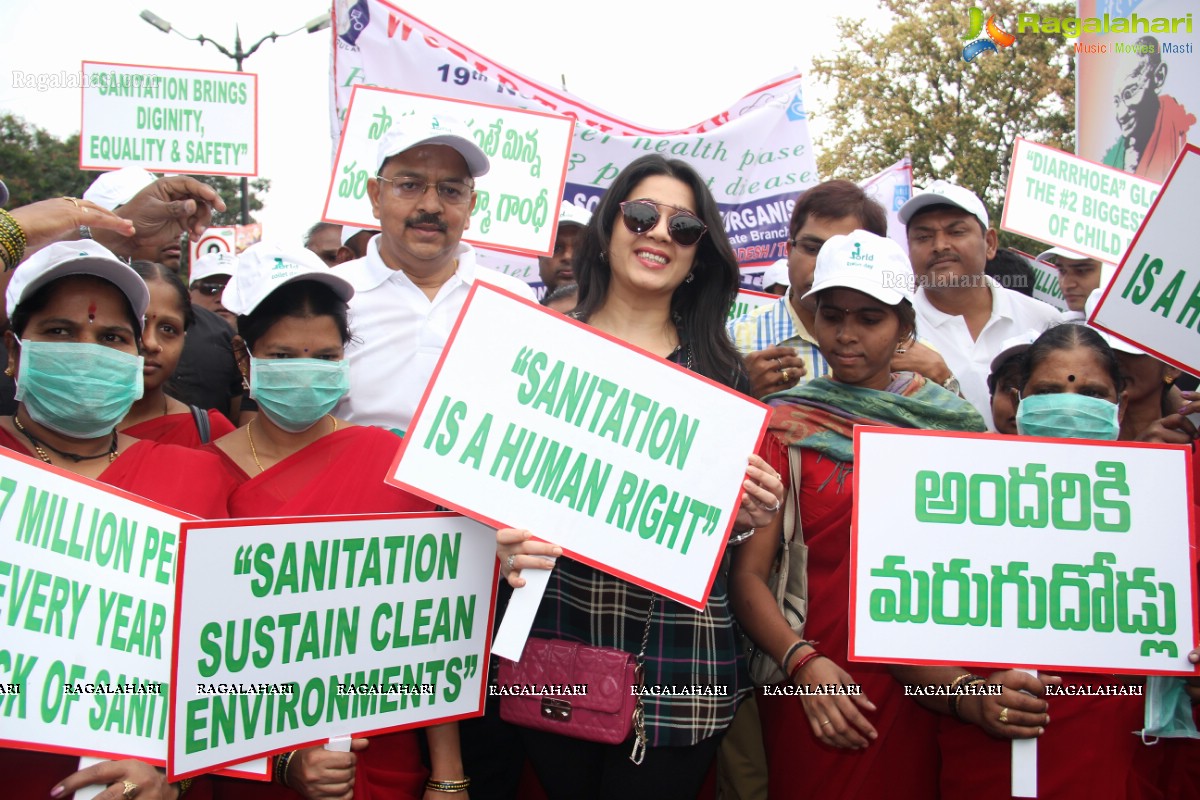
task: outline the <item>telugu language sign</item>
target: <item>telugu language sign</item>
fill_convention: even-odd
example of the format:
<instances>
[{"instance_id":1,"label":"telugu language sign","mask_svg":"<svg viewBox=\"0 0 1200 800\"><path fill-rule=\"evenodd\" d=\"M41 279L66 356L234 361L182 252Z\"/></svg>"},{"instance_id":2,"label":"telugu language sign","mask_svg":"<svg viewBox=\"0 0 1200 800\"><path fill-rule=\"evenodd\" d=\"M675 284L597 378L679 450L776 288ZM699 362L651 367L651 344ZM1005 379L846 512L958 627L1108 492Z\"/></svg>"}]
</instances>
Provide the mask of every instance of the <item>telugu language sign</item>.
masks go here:
<instances>
[{"instance_id":1,"label":"telugu language sign","mask_svg":"<svg viewBox=\"0 0 1200 800\"><path fill-rule=\"evenodd\" d=\"M851 659L861 661L1049 668L1111 673L1190 674L1195 670L1186 657L1197 639L1190 449L1174 446L935 433L859 427L855 429L855 497L852 548Z\"/></svg>"},{"instance_id":2,"label":"telugu language sign","mask_svg":"<svg viewBox=\"0 0 1200 800\"><path fill-rule=\"evenodd\" d=\"M494 531L452 513L193 522L184 525L174 630L178 643L171 670L177 688L170 712L169 779L178 780L245 758L282 752L348 735L365 736L477 715L483 704L497 571Z\"/></svg>"},{"instance_id":3,"label":"telugu language sign","mask_svg":"<svg viewBox=\"0 0 1200 800\"><path fill-rule=\"evenodd\" d=\"M1019 137L1014 146L1001 225L1002 229L1064 247L1103 262L1116 262L1120 260L1158 193L1158 184Z\"/></svg>"},{"instance_id":4,"label":"telugu language sign","mask_svg":"<svg viewBox=\"0 0 1200 800\"><path fill-rule=\"evenodd\" d=\"M760 403L539 306L477 281L408 430L390 482L498 527L517 526L561 546L567 555L698 609L704 606L738 508L747 461L765 430L769 410Z\"/></svg>"},{"instance_id":5,"label":"telugu language sign","mask_svg":"<svg viewBox=\"0 0 1200 800\"><path fill-rule=\"evenodd\" d=\"M488 173L476 179L476 201L464 239L482 246L535 256L552 254L573 124L570 119L556 115L361 86L356 86L352 95L327 195L324 220L368 228L378 227L367 192L367 180L376 174L379 141L401 118L415 113L452 116L465 126L491 163Z\"/></svg>"},{"instance_id":6,"label":"telugu language sign","mask_svg":"<svg viewBox=\"0 0 1200 800\"><path fill-rule=\"evenodd\" d=\"M80 169L105 170L137 166L153 171L240 176L257 176L257 76L251 73L205 71L84 61L80 145Z\"/></svg>"},{"instance_id":7,"label":"telugu language sign","mask_svg":"<svg viewBox=\"0 0 1200 800\"><path fill-rule=\"evenodd\" d=\"M1196 208L1200 198L1200 148L1189 144L1181 155L1142 227L1092 317L1093 324L1190 373L1200 373L1200 269L1191 235L1196 225Z\"/></svg>"}]
</instances>

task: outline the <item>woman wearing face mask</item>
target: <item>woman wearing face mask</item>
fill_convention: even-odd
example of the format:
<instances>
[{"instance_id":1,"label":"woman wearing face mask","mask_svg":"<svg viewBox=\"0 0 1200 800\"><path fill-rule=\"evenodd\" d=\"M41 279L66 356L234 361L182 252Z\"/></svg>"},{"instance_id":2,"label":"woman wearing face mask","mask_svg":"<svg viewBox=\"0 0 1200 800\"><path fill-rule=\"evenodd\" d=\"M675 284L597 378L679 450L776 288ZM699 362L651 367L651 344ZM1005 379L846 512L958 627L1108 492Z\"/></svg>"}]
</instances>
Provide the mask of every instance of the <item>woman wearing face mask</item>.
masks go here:
<instances>
[{"instance_id":1,"label":"woman wearing face mask","mask_svg":"<svg viewBox=\"0 0 1200 800\"><path fill-rule=\"evenodd\" d=\"M218 411L190 406L166 394L165 387L173 375L183 352L186 332L195 319L187 289L175 272L155 262L135 261L131 266L146 283L150 300L147 308L143 336L143 355L145 362L143 373L144 393L118 426L119 430L132 437L191 447L198 447L231 432L235 427Z\"/></svg>"},{"instance_id":2,"label":"woman wearing face mask","mask_svg":"<svg viewBox=\"0 0 1200 800\"><path fill-rule=\"evenodd\" d=\"M252 421L210 445L238 485L229 500L231 517L294 516L432 511L434 504L383 483L401 441L389 432L336 419L329 412L350 389L344 346L350 341L346 305L354 289L307 250L287 251L262 243L243 252L222 303L238 315L234 351L260 412ZM249 800L342 797L352 789L356 800L450 796L424 790L427 772L421 764L416 733L408 731L378 737L354 740L351 753L330 752L318 747L296 751L276 759L277 786L215 778L217 798ZM433 779L446 781L463 779L456 724L428 727Z\"/></svg>"},{"instance_id":3,"label":"woman wearing face mask","mask_svg":"<svg viewBox=\"0 0 1200 800\"><path fill-rule=\"evenodd\" d=\"M1101 691L1120 691L1123 680L1095 674L1028 675L1021 670L1000 670L976 677L964 667L894 667L892 672L905 683L946 686L966 675L966 681L1002 686L1001 695L960 695L953 704L944 697L921 698L922 704L938 713L942 797L1010 798L1010 739L1038 738L1038 793L1042 798L1146 798L1160 796L1141 760L1142 743L1132 732L1143 728L1143 700L1130 694L1098 697L1075 694L1045 699L1047 686L1092 687ZM1083 325L1062 324L1043 332L1027 351L1021 377L1016 422L1020 435L1112 441L1118 438L1125 395L1120 367L1111 349L1097 332Z\"/></svg>"},{"instance_id":4,"label":"woman wearing face mask","mask_svg":"<svg viewBox=\"0 0 1200 800\"><path fill-rule=\"evenodd\" d=\"M915 332L911 268L906 255L895 242L859 229L850 234L831 236L818 251L813 286L806 296L816 304L813 332L832 375L766 398L774 408L763 450L769 463L787 471L790 490L796 492L808 556L808 619L801 640L783 618L767 582L784 529L782 516L733 552L731 590L738 621L756 644L778 661L790 685L860 684L863 694L816 697L766 695L758 697L771 797L936 797L936 751L933 716L908 699L885 666L847 661L849 634L846 605L849 589L851 519L854 481L853 429L857 424L984 432L983 418L962 398L912 372L892 373L892 357L898 342L909 340Z\"/></svg>"},{"instance_id":5,"label":"woman wearing face mask","mask_svg":"<svg viewBox=\"0 0 1200 800\"><path fill-rule=\"evenodd\" d=\"M232 484L213 455L177 446L135 439L115 430L142 392L142 322L148 303L147 287L138 274L94 241L53 244L30 257L13 274L6 296L11 328L6 334L9 357L6 372L16 379L17 412L0 420L0 445L82 477L93 479L200 517L224 517ZM6 776L5 797L68 796L80 787L93 784L109 785L108 796L119 797L126 784L135 784L140 800L175 800L181 787L167 783L162 772L137 760L108 761L77 772L78 758L0 749L0 767ZM206 793L207 781L198 781L189 798Z\"/></svg>"}]
</instances>

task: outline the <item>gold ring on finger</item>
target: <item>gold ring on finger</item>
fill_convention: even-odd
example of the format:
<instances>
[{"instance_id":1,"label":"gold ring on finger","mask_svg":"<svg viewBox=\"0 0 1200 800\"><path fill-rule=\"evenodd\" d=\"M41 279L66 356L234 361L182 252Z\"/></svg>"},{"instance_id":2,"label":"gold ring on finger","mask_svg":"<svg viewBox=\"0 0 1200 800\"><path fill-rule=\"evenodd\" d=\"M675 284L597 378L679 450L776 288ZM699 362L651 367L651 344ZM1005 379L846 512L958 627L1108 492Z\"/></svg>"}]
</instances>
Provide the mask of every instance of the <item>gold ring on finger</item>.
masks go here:
<instances>
[{"instance_id":1,"label":"gold ring on finger","mask_svg":"<svg viewBox=\"0 0 1200 800\"><path fill-rule=\"evenodd\" d=\"M830 725L831 725L831 721L827 719L821 723L821 726Z\"/></svg>"},{"instance_id":2,"label":"gold ring on finger","mask_svg":"<svg viewBox=\"0 0 1200 800\"><path fill-rule=\"evenodd\" d=\"M62 199L66 200L74 204L77 209L80 208L77 198L70 196L63 196ZM136 785L134 785L134 789L136 790Z\"/></svg>"},{"instance_id":3,"label":"gold ring on finger","mask_svg":"<svg viewBox=\"0 0 1200 800\"><path fill-rule=\"evenodd\" d=\"M128 780L123 781L124 790L122 796L128 800L132 800L137 794L139 790L138 784Z\"/></svg>"},{"instance_id":4,"label":"gold ring on finger","mask_svg":"<svg viewBox=\"0 0 1200 800\"><path fill-rule=\"evenodd\" d=\"M1001 711L998 718L1000 723L1005 724L1009 724L1008 717L1008 707L1002 707Z\"/></svg>"}]
</instances>

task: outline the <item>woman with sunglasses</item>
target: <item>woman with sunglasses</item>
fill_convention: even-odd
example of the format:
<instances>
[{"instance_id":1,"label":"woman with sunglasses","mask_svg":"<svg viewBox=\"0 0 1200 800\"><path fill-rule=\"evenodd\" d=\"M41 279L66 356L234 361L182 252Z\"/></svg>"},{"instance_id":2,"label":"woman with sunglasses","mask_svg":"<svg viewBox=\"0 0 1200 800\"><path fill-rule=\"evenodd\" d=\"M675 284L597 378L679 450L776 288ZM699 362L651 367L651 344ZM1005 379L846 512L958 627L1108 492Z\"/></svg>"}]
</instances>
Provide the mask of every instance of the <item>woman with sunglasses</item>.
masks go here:
<instances>
[{"instance_id":1,"label":"woman with sunglasses","mask_svg":"<svg viewBox=\"0 0 1200 800\"><path fill-rule=\"evenodd\" d=\"M522 728L525 747L549 798L694 798L701 787L722 734L731 722L739 697L748 687L728 602L725 572L719 570L705 609L700 613L575 561L559 557L532 628L533 636L563 639L639 653L650 620L645 659L646 686L707 686L722 691L722 695L644 697L647 750L640 766L630 759L633 740L610 746ZM738 270L715 203L702 178L686 163L653 155L637 159L622 171L602 198L577 250L573 266L580 286L578 306L570 315L620 340L743 392L749 386L740 359L724 331L724 321L738 289ZM777 474L756 456L751 456L735 532L766 524L777 510L782 490ZM552 544L528 541L528 531L501 529L497 535L502 569L513 587L524 585L521 568L550 568L543 556L562 552Z\"/></svg>"},{"instance_id":2,"label":"woman with sunglasses","mask_svg":"<svg viewBox=\"0 0 1200 800\"><path fill-rule=\"evenodd\" d=\"M164 505L202 517L226 517L226 501L234 486L211 453L131 437L115 429L143 392L143 321L149 300L148 288L136 272L94 241L51 244L30 257L13 274L5 295L11 328L5 335L9 354L6 373L16 379L17 412L0 420L0 446L79 476L99 481ZM131 784L140 800L175 800L181 786L167 783L162 772L138 760L106 761L79 771L77 757L0 749L0 766L5 776L3 795L7 797L69 796L83 785L108 785L107 796L116 798ZM209 787L200 780L190 797L201 796Z\"/></svg>"}]
</instances>

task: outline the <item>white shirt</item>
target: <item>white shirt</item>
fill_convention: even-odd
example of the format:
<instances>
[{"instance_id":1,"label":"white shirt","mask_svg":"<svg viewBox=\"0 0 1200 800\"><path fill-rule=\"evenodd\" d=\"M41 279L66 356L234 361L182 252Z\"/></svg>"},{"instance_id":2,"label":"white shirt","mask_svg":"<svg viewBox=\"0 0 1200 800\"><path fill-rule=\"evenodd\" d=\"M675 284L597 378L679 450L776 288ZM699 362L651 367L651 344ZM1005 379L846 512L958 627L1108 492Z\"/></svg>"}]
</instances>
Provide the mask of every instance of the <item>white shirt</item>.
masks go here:
<instances>
[{"instance_id":1,"label":"white shirt","mask_svg":"<svg viewBox=\"0 0 1200 800\"><path fill-rule=\"evenodd\" d=\"M384 427L402 434L407 428L475 279L485 281L534 301L533 289L515 277L477 266L474 248L461 242L456 252L457 268L432 300L400 270L389 269L379 254L380 235L370 240L366 257L335 266L334 270L353 285L356 291L348 306L352 340L345 353L350 365L350 392L337 405L334 415L356 423Z\"/></svg>"},{"instance_id":2,"label":"white shirt","mask_svg":"<svg viewBox=\"0 0 1200 800\"><path fill-rule=\"evenodd\" d=\"M963 316L946 314L933 306L927 298L923 287L918 289L914 302L918 320L917 332L937 349L960 384L964 398L978 410L991 430L995 430L991 412L991 404L987 384L991 362L1002 349L1004 341L1032 329L1041 332L1059 323L1061 312L1048 304L1004 288L988 276L992 299L992 314L977 338L973 341Z\"/></svg>"}]
</instances>

